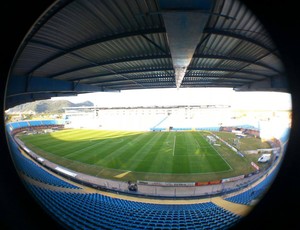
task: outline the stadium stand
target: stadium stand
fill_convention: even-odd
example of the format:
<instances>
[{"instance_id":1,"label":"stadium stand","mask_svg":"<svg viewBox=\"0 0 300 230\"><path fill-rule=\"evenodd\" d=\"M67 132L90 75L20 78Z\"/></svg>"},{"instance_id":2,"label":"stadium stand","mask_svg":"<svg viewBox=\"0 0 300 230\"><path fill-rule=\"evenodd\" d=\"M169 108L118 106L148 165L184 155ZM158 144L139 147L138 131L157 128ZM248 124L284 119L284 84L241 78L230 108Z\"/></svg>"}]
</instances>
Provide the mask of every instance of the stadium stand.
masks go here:
<instances>
[{"instance_id":1,"label":"stadium stand","mask_svg":"<svg viewBox=\"0 0 300 230\"><path fill-rule=\"evenodd\" d=\"M155 228L164 229L172 229L191 228L212 229L225 228L229 227L242 217L240 217L210 202L191 205L159 205L128 201L109 197L98 194L87 194L75 193L79 188L68 183L50 174L22 155L11 139L11 144L14 162L21 173L23 173L33 179L43 183L63 188L69 188L74 189L74 192L54 191L36 186L30 183L26 182L26 186L42 206L46 207L56 219L64 225L74 229L93 229L98 228L121 229L151 229Z\"/></svg>"},{"instance_id":2,"label":"stadium stand","mask_svg":"<svg viewBox=\"0 0 300 230\"><path fill-rule=\"evenodd\" d=\"M13 160L26 188L31 192L36 200L51 216L68 229L229 229L242 219L243 215L238 214L225 206L220 205L212 199L199 200L199 202L190 204L183 201L182 204L173 204L165 203L162 198L159 204L155 203L139 201L138 197L136 201L119 197L114 194L108 195L92 189L87 189L83 186L77 186L62 179L50 173L22 153L15 142L9 128L12 127L22 130L26 124L38 127L42 126L56 125L60 122L52 121L35 121L31 122L20 122L7 124L8 138ZM239 204L245 207L251 208L253 200L260 199L264 194L277 173L278 167L277 167L254 185L233 196L228 196L223 200L233 204Z\"/></svg>"},{"instance_id":3,"label":"stadium stand","mask_svg":"<svg viewBox=\"0 0 300 230\"><path fill-rule=\"evenodd\" d=\"M198 131L204 130L209 131L219 131L220 129L220 127L199 127L195 129Z\"/></svg>"},{"instance_id":4,"label":"stadium stand","mask_svg":"<svg viewBox=\"0 0 300 230\"><path fill-rule=\"evenodd\" d=\"M31 120L33 121L28 121L29 125L32 126L36 126L43 125L43 121L37 120Z\"/></svg>"},{"instance_id":5,"label":"stadium stand","mask_svg":"<svg viewBox=\"0 0 300 230\"><path fill-rule=\"evenodd\" d=\"M66 188L74 188L78 189L79 187L75 186L64 181L59 179L51 174L47 172L35 163L29 159L22 155L15 142L9 137L10 139L10 145L11 149L14 154L12 154L12 157L16 167L20 173L24 174L29 177L38 181L48 184Z\"/></svg>"},{"instance_id":6,"label":"stadium stand","mask_svg":"<svg viewBox=\"0 0 300 230\"><path fill-rule=\"evenodd\" d=\"M252 200L257 200L261 198L265 194L268 189L270 185L273 181L278 172L278 167L277 170L273 170L270 174L266 176L266 178L256 185L247 190L246 191L234 196L225 199L225 200L236 203L247 205L252 205L250 204L254 201Z\"/></svg>"},{"instance_id":7,"label":"stadium stand","mask_svg":"<svg viewBox=\"0 0 300 230\"><path fill-rule=\"evenodd\" d=\"M168 116L165 117L161 120L155 125L151 128L149 129L155 131L161 131L166 129L164 128L159 128L158 126L164 122L164 121L168 119Z\"/></svg>"},{"instance_id":8,"label":"stadium stand","mask_svg":"<svg viewBox=\"0 0 300 230\"><path fill-rule=\"evenodd\" d=\"M277 165L277 166L271 169L267 172L262 180L254 186L251 186L251 188L243 192L225 199L226 200L232 202L247 205L252 205L250 204L254 201L252 200L258 200L262 198L263 196L268 190L270 186L273 182L280 169L279 165ZM278 147L280 147L280 152L283 153L287 150L286 149L288 141L288 136L290 132L290 128L287 128L282 134L280 141L278 140L273 143L271 143L273 148ZM283 157L282 154L281 157Z\"/></svg>"},{"instance_id":9,"label":"stadium stand","mask_svg":"<svg viewBox=\"0 0 300 230\"><path fill-rule=\"evenodd\" d=\"M81 229L86 228L93 229L97 228L122 229L226 229L240 219L240 217L218 206L211 202L207 202L198 204L176 205L150 204L113 198L99 194L81 194L75 193L57 192L41 188L27 183L27 186L34 194L48 209L55 217L72 229Z\"/></svg>"}]
</instances>

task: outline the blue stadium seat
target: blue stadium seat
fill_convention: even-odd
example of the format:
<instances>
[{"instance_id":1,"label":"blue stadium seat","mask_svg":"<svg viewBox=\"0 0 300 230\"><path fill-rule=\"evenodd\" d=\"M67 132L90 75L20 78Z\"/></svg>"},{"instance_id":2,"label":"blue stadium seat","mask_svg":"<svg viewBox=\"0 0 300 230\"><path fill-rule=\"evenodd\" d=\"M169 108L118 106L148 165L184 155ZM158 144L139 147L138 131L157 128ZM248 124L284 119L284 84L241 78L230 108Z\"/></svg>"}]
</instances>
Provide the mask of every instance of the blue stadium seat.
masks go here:
<instances>
[{"instance_id":1,"label":"blue stadium seat","mask_svg":"<svg viewBox=\"0 0 300 230\"><path fill-rule=\"evenodd\" d=\"M13 154L12 155L15 165L18 171L21 172L27 176L38 181L51 185L67 188L74 188L78 189L80 188L64 181L53 175L49 173L32 161L23 156L19 149L18 148L15 142L9 137L10 140L9 143L10 146Z\"/></svg>"},{"instance_id":2,"label":"blue stadium seat","mask_svg":"<svg viewBox=\"0 0 300 230\"><path fill-rule=\"evenodd\" d=\"M279 169L279 167L276 167L278 168L271 173L265 178L260 183L246 191L237 195L227 198L225 199L228 201L232 202L246 205L250 205L252 201L256 199L260 199L265 193L275 178L276 175Z\"/></svg>"},{"instance_id":3,"label":"blue stadium seat","mask_svg":"<svg viewBox=\"0 0 300 230\"><path fill-rule=\"evenodd\" d=\"M38 126L42 125L42 122L38 120L31 120L33 121L28 121L29 125L32 126Z\"/></svg>"},{"instance_id":4,"label":"blue stadium seat","mask_svg":"<svg viewBox=\"0 0 300 230\"><path fill-rule=\"evenodd\" d=\"M240 221L241 217L211 202L195 204L166 205L162 204L153 204L116 198L111 197L96 193L78 193L80 188L69 183L49 173L41 167L29 159L22 155L16 144L10 135L8 135L12 157L17 168L20 172L41 183L55 186L62 190L54 191L42 186L35 185L25 180L25 184L28 190L31 191L37 201L60 223L68 229L228 229L233 225ZM253 199L260 198L276 176L278 168L267 176L264 180L249 190L237 195L225 199L232 202L249 205ZM35 125L35 122L20 122L8 125L14 128L24 127L24 125ZM54 124L52 121L42 121L43 125ZM64 191L65 188L72 189L73 193Z\"/></svg>"},{"instance_id":5,"label":"blue stadium seat","mask_svg":"<svg viewBox=\"0 0 300 230\"><path fill-rule=\"evenodd\" d=\"M119 229L197 229L201 228L218 229L225 229L240 219L240 217L221 208L211 202L196 204L172 205L154 204L150 204L113 198L99 194L80 194L55 191L44 189L28 183L27 186L35 195L39 199L41 203L51 208L49 210L54 217L63 222L66 227L73 229L83 228L88 229L100 228Z\"/></svg>"}]
</instances>

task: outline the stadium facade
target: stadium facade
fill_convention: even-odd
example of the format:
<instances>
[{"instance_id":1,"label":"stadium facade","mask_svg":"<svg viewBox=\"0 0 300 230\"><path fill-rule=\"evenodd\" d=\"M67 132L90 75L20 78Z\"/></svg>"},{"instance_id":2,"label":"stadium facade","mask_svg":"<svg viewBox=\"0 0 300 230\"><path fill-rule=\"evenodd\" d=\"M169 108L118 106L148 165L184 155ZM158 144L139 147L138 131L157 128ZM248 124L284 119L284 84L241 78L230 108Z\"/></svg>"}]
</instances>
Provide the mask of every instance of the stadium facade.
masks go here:
<instances>
[{"instance_id":1,"label":"stadium facade","mask_svg":"<svg viewBox=\"0 0 300 230\"><path fill-rule=\"evenodd\" d=\"M189 130L204 129L205 127L209 130L217 130L223 122L229 120L231 115L230 105L209 105L187 106L179 105L177 106L150 106L146 107L142 106L138 107L115 107L111 108L107 107L73 107L65 108L64 118L65 118L66 127L80 127L113 130L122 130L165 131L172 129L175 130Z\"/></svg>"}]
</instances>

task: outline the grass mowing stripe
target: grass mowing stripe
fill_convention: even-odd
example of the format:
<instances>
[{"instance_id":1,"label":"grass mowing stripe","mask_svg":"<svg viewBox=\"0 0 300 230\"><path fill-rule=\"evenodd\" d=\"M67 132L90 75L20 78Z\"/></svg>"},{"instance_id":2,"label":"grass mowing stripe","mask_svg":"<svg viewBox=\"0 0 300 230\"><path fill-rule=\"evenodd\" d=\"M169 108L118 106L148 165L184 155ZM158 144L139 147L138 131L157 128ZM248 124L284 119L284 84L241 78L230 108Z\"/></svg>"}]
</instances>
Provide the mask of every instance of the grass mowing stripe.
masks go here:
<instances>
[{"instance_id":1,"label":"grass mowing stripe","mask_svg":"<svg viewBox=\"0 0 300 230\"><path fill-rule=\"evenodd\" d=\"M48 138L37 136L36 142L32 140L37 147L39 140L45 152L51 152L57 155L71 160L101 167L129 171L156 173L177 174L202 173L224 171L222 164L223 160L216 152L198 132L141 132L85 130L74 130L75 137L69 129L52 133ZM211 163L211 161L216 161L216 163Z\"/></svg>"},{"instance_id":2,"label":"grass mowing stripe","mask_svg":"<svg viewBox=\"0 0 300 230\"><path fill-rule=\"evenodd\" d=\"M34 134L25 138L21 137L21 140L25 142L26 143L30 143L35 146L48 152L52 152L55 151L55 153L60 153L58 152L60 151L56 152L57 148L58 150L59 145L66 146L66 142L61 140L53 139L51 136L47 135L47 139L43 138L43 140L38 139L40 138L35 138ZM39 137L41 136L36 136Z\"/></svg>"},{"instance_id":3,"label":"grass mowing stripe","mask_svg":"<svg viewBox=\"0 0 300 230\"><path fill-rule=\"evenodd\" d=\"M40 148L44 148L48 152L52 152L54 151L60 155L66 155L70 153L78 148L80 148L82 142L80 142L72 140L72 145L69 143L72 137L78 140L77 136L78 137L80 133L79 131L74 131L75 135L72 135L68 134L68 139L62 137L65 133L62 131L54 133L49 134L48 133L46 137L47 139L42 141L38 141L37 146ZM81 133L81 136L87 133L83 132L85 133Z\"/></svg>"},{"instance_id":4,"label":"grass mowing stripe","mask_svg":"<svg viewBox=\"0 0 300 230\"><path fill-rule=\"evenodd\" d=\"M155 151L157 152L152 153L152 158L151 162L147 162L147 165L144 165L144 166L148 172L165 173L172 173L172 159L173 157L169 155L169 150L165 151L165 146L169 139L173 137L174 136L173 134L169 132L166 132L161 135L160 134L160 139L157 141L161 143L160 147L161 148Z\"/></svg>"},{"instance_id":5,"label":"grass mowing stripe","mask_svg":"<svg viewBox=\"0 0 300 230\"><path fill-rule=\"evenodd\" d=\"M78 158L77 156L83 155L83 156L88 154L86 153L94 153L100 146L104 144L103 141L99 140L93 140L95 137L99 135L100 134L94 133L90 136L90 139L86 139L85 141L82 141L82 146L79 142L80 146L77 150L73 151L70 153L66 155L64 155L64 157L76 159ZM76 144L78 143L77 141Z\"/></svg>"},{"instance_id":6,"label":"grass mowing stripe","mask_svg":"<svg viewBox=\"0 0 300 230\"><path fill-rule=\"evenodd\" d=\"M85 139L91 135L92 135L92 132L87 130L74 130L74 133L61 131L62 132L56 132L52 133L52 136L57 139L67 141L76 141Z\"/></svg>"},{"instance_id":7,"label":"grass mowing stripe","mask_svg":"<svg viewBox=\"0 0 300 230\"><path fill-rule=\"evenodd\" d=\"M146 136L142 139L140 141L140 145L136 148L134 152L131 152L131 154L127 162L130 165L126 166L131 170L145 171L145 167L147 164L151 164L151 162L153 159L153 154L154 150L157 154L159 151L157 143L161 136L162 135L156 134L149 136L151 137Z\"/></svg>"},{"instance_id":8,"label":"grass mowing stripe","mask_svg":"<svg viewBox=\"0 0 300 230\"><path fill-rule=\"evenodd\" d=\"M159 154L161 146L159 144L161 140L162 136L158 133L154 135L149 139L145 139L145 141L135 153L130 157L129 162L131 162L130 168L134 171L140 171L149 172L149 167L146 166L153 164L152 163ZM160 168L161 168L160 165L156 165ZM156 170L153 172L157 172L157 168Z\"/></svg>"},{"instance_id":9,"label":"grass mowing stripe","mask_svg":"<svg viewBox=\"0 0 300 230\"><path fill-rule=\"evenodd\" d=\"M86 147L84 152L76 152L79 153L74 156L72 156L72 159L75 159L82 162L90 164L94 164L101 165L98 161L103 161L103 158L108 155L113 148L118 148L118 146L120 146L124 145L123 140L124 139L126 139L126 137L122 138L115 138L118 140L113 139L99 140L91 141L90 147Z\"/></svg>"},{"instance_id":10,"label":"grass mowing stripe","mask_svg":"<svg viewBox=\"0 0 300 230\"><path fill-rule=\"evenodd\" d=\"M77 152L81 152L81 149L89 149L89 146L97 146L99 147L104 144L110 142L109 139L94 139L97 137L101 136L102 132L101 132L99 136L99 130L98 132L94 130L90 131L85 130L84 135L85 133L84 137L79 137L77 134L77 141L73 141L72 145L63 146L65 154L63 155L66 157L71 156ZM88 137L85 136L87 135Z\"/></svg>"},{"instance_id":11,"label":"grass mowing stripe","mask_svg":"<svg viewBox=\"0 0 300 230\"><path fill-rule=\"evenodd\" d=\"M126 156L128 157L133 153L127 149L131 149L133 152L135 147L136 149L137 147L139 142L142 138L146 138L145 137L142 133L141 135L135 135L127 137L126 144L122 143L117 143L119 144L114 143L110 143L110 148L106 149L106 154L103 154L103 158L98 160L98 161L94 163L101 165L105 165L108 167L116 168L121 163L116 161L120 160L118 159L121 155L125 153L130 154Z\"/></svg>"},{"instance_id":12,"label":"grass mowing stripe","mask_svg":"<svg viewBox=\"0 0 300 230\"><path fill-rule=\"evenodd\" d=\"M20 137L21 140L24 141L28 141L37 143L41 145L52 143L54 143L58 140L54 139L52 139L50 135L51 134L41 134L39 135L25 135Z\"/></svg>"}]
</instances>

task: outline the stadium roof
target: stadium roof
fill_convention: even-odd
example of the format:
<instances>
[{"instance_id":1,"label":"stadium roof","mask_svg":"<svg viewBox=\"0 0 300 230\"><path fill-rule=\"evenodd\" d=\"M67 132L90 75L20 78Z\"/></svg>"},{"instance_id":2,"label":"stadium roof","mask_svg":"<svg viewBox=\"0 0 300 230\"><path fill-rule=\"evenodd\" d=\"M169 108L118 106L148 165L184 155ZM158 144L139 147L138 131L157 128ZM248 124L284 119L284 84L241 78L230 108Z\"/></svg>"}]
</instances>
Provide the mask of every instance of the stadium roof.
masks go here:
<instances>
[{"instance_id":1,"label":"stadium roof","mask_svg":"<svg viewBox=\"0 0 300 230\"><path fill-rule=\"evenodd\" d=\"M269 35L255 15L240 2L235 0L188 0L184 1L176 0L68 0L54 2L36 22L23 40L12 64L6 95L6 108L26 102L58 96L75 95L81 93L138 89L166 88L215 87L228 87L237 90L252 90L287 91L285 71L277 49Z\"/></svg>"}]
</instances>

